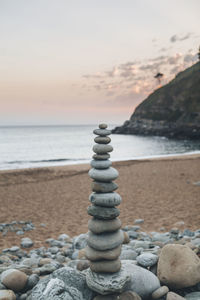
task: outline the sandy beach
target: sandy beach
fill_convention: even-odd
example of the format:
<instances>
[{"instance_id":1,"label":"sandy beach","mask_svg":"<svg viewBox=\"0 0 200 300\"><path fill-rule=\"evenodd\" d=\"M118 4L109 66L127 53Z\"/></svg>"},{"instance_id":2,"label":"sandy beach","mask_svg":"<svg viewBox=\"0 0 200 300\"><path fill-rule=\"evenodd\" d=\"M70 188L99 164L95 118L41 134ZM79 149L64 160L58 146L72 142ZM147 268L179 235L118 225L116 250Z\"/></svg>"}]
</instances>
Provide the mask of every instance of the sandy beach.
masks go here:
<instances>
[{"instance_id":1,"label":"sandy beach","mask_svg":"<svg viewBox=\"0 0 200 300\"><path fill-rule=\"evenodd\" d=\"M44 240L50 237L56 238L59 234L66 233L72 236L87 232L87 224L89 217L87 214L87 208L89 204L88 196L91 192L91 180L87 174L90 166L86 164L69 166L3 171L0 172L0 223L6 223L14 221L24 221L31 220L36 227L34 230L27 232L22 236L17 236L16 233L8 232L4 237L0 232L0 249L14 245L19 245L21 238L25 236L29 237L35 241L35 247L45 245ZM119 172L119 177L117 181L119 187L118 191L122 197L123 201L119 208L121 212L120 217L124 225L133 225L134 219L143 218L145 221L141 228L148 232L158 230L163 226L167 230L175 226L174 224L179 221L185 221L185 228L195 229L200 228L200 155L189 155L155 159L126 161L113 163L113 165Z\"/></svg>"}]
</instances>

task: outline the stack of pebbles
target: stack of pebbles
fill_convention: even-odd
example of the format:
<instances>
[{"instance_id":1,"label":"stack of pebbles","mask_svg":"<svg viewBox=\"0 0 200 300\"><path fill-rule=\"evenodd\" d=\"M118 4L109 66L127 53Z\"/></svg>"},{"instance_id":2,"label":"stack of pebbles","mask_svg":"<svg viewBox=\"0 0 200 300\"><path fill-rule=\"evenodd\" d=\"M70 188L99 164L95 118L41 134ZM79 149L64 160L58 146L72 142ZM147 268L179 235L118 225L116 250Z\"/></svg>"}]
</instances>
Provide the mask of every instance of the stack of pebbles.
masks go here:
<instances>
[{"instance_id":1,"label":"stack of pebbles","mask_svg":"<svg viewBox=\"0 0 200 300\"><path fill-rule=\"evenodd\" d=\"M119 258L121 251L121 245L123 242L124 237L123 233L120 229L121 225L121 221L117 218L121 212L114 206L118 206L121 202L121 198L119 194L114 191L118 188L117 184L113 182L118 176L117 170L111 167L110 155L108 152L112 151L113 147L109 144L111 140L109 136L111 133L106 124L100 124L98 129L96 129L92 132L98 136L94 140L97 144L93 145L93 150L95 153L91 162L92 169L89 172L89 176L93 179L92 186L93 193L90 195L89 199L92 204L88 208L88 214L92 216L93 218L89 220L88 226L89 230L88 245L86 249L86 255L90 263L90 268L92 272L101 273L114 273L119 271L121 267L121 263Z\"/></svg>"}]
</instances>

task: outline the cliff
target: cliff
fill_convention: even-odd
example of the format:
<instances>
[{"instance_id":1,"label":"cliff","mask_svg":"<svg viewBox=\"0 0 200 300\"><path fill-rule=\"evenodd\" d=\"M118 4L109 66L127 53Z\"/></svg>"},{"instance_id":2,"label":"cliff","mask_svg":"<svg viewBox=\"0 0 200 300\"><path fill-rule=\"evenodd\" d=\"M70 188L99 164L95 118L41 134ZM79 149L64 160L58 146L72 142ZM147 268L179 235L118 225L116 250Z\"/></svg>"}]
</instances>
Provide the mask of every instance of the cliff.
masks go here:
<instances>
[{"instance_id":1,"label":"cliff","mask_svg":"<svg viewBox=\"0 0 200 300\"><path fill-rule=\"evenodd\" d=\"M200 139L200 61L198 63L178 74L171 82L155 91L144 100L135 110L130 119L126 121L122 126L114 128L112 133L143 135L155 135L181 139L189 138L190 139Z\"/></svg>"}]
</instances>

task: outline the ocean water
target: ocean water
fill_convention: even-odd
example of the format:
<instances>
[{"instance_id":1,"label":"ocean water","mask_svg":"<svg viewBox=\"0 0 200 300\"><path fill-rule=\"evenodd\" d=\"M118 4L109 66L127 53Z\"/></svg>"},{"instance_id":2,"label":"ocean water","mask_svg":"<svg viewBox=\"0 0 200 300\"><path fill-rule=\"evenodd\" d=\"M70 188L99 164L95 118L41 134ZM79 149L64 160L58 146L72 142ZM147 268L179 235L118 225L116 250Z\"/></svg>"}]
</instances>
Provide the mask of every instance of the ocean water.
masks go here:
<instances>
[{"instance_id":1,"label":"ocean water","mask_svg":"<svg viewBox=\"0 0 200 300\"><path fill-rule=\"evenodd\" d=\"M86 163L90 161L93 154L92 147L94 144L94 138L93 129L98 127L95 125L83 125L71 126L67 125L65 126L36 126L14 127L0 127L0 170L17 169L21 168L38 167L52 166L82 163ZM136 159L188 153L200 153L200 141L186 141L172 140L162 137L148 137L129 135L111 135L112 143L114 150L111 154L111 160L115 161L119 160ZM108 127L111 129L115 127L114 125Z\"/></svg>"}]
</instances>

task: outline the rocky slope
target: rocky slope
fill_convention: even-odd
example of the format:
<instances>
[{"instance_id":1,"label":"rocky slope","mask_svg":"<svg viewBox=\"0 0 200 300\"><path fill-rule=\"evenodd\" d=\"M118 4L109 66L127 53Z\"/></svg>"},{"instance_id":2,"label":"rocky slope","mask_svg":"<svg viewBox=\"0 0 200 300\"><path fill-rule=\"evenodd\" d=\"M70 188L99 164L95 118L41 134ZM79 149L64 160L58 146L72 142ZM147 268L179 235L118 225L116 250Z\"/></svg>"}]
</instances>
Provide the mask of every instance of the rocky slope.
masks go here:
<instances>
[{"instance_id":1,"label":"rocky slope","mask_svg":"<svg viewBox=\"0 0 200 300\"><path fill-rule=\"evenodd\" d=\"M158 89L150 95L136 108L130 119L121 126L114 129L112 133L125 134L148 135L155 135L183 139L187 138L194 139L200 139L200 62L196 63L196 64L180 73L170 82L166 85Z\"/></svg>"}]
</instances>

